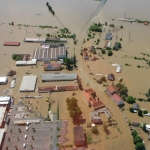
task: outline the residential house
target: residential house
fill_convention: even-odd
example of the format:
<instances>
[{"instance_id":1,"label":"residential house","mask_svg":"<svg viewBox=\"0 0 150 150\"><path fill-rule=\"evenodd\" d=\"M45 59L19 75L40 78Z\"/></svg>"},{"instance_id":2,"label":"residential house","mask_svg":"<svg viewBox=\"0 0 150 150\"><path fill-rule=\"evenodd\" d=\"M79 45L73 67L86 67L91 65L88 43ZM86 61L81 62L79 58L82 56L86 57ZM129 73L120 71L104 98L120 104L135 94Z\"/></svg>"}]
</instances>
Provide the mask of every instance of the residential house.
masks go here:
<instances>
[{"instance_id":1,"label":"residential house","mask_svg":"<svg viewBox=\"0 0 150 150\"><path fill-rule=\"evenodd\" d=\"M104 47L104 48L111 47L111 42L110 41L106 41Z\"/></svg>"},{"instance_id":2,"label":"residential house","mask_svg":"<svg viewBox=\"0 0 150 150\"><path fill-rule=\"evenodd\" d=\"M119 50L121 48L121 44L119 42L115 42L113 49L115 50Z\"/></svg>"},{"instance_id":3,"label":"residential house","mask_svg":"<svg viewBox=\"0 0 150 150\"><path fill-rule=\"evenodd\" d=\"M86 138L85 140L85 135L84 130L82 126L76 125L78 126L75 126L73 130L74 132L73 131L74 135L74 142L75 146L84 146L85 144Z\"/></svg>"},{"instance_id":4,"label":"residential house","mask_svg":"<svg viewBox=\"0 0 150 150\"><path fill-rule=\"evenodd\" d=\"M113 34L110 32L108 32L105 36L105 40L112 40Z\"/></svg>"},{"instance_id":5,"label":"residential house","mask_svg":"<svg viewBox=\"0 0 150 150\"><path fill-rule=\"evenodd\" d=\"M114 101L118 106L124 104L124 102L122 98L117 94L116 93L112 95L112 98Z\"/></svg>"},{"instance_id":6,"label":"residential house","mask_svg":"<svg viewBox=\"0 0 150 150\"><path fill-rule=\"evenodd\" d=\"M133 109L135 110L139 110L139 105L137 103L133 103Z\"/></svg>"},{"instance_id":7,"label":"residential house","mask_svg":"<svg viewBox=\"0 0 150 150\"><path fill-rule=\"evenodd\" d=\"M107 79L111 81L114 81L115 80L115 76L111 73L109 75L108 73Z\"/></svg>"},{"instance_id":8,"label":"residential house","mask_svg":"<svg viewBox=\"0 0 150 150\"><path fill-rule=\"evenodd\" d=\"M62 70L61 66L62 65L57 63L54 63L50 64L44 64L44 71L58 71Z\"/></svg>"},{"instance_id":9,"label":"residential house","mask_svg":"<svg viewBox=\"0 0 150 150\"><path fill-rule=\"evenodd\" d=\"M114 94L114 93L118 93L118 89L114 86L110 85L108 86L107 86L106 90L107 94L111 95L110 96Z\"/></svg>"},{"instance_id":10,"label":"residential house","mask_svg":"<svg viewBox=\"0 0 150 150\"><path fill-rule=\"evenodd\" d=\"M88 53L85 51L83 51L83 59L87 59L88 61L89 58Z\"/></svg>"},{"instance_id":11,"label":"residential house","mask_svg":"<svg viewBox=\"0 0 150 150\"><path fill-rule=\"evenodd\" d=\"M102 122L101 118L99 114L100 113L96 111L92 111L90 114L91 120L94 124L101 124Z\"/></svg>"},{"instance_id":12,"label":"residential house","mask_svg":"<svg viewBox=\"0 0 150 150\"><path fill-rule=\"evenodd\" d=\"M94 110L105 107L105 106L102 101L96 101L95 98L96 95L94 91L92 90L94 89L86 89L88 90L84 90L82 96L82 97L88 106L93 108Z\"/></svg>"}]
</instances>

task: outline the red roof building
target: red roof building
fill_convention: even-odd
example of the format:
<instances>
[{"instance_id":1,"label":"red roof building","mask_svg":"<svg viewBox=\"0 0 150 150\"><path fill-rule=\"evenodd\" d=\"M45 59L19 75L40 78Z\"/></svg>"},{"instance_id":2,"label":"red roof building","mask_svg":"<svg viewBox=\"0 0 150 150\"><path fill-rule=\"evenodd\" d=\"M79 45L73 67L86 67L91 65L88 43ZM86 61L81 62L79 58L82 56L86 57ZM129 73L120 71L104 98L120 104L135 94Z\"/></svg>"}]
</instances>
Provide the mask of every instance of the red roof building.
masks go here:
<instances>
[{"instance_id":1,"label":"red roof building","mask_svg":"<svg viewBox=\"0 0 150 150\"><path fill-rule=\"evenodd\" d=\"M84 91L83 90L83 95L82 96L84 100L88 106L91 106L95 109L93 110L99 109L105 107L105 106L102 101L96 101L94 97L95 97L95 91L94 93L93 89L88 89Z\"/></svg>"},{"instance_id":2,"label":"red roof building","mask_svg":"<svg viewBox=\"0 0 150 150\"><path fill-rule=\"evenodd\" d=\"M83 59L89 59L88 53L85 51L83 51Z\"/></svg>"},{"instance_id":3,"label":"red roof building","mask_svg":"<svg viewBox=\"0 0 150 150\"><path fill-rule=\"evenodd\" d=\"M19 46L20 44L20 42L6 42L2 45L7 46Z\"/></svg>"},{"instance_id":4,"label":"red roof building","mask_svg":"<svg viewBox=\"0 0 150 150\"><path fill-rule=\"evenodd\" d=\"M85 137L84 131L83 127L79 126L75 126L77 127L74 127L73 131L74 130L73 134L74 132L74 142L75 146L84 146L85 144L85 140L86 142Z\"/></svg>"},{"instance_id":5,"label":"red roof building","mask_svg":"<svg viewBox=\"0 0 150 150\"><path fill-rule=\"evenodd\" d=\"M62 70L61 66L62 65L57 63L53 63L51 64L44 64L44 70L47 71L58 71Z\"/></svg>"},{"instance_id":6,"label":"red roof building","mask_svg":"<svg viewBox=\"0 0 150 150\"><path fill-rule=\"evenodd\" d=\"M112 95L112 98L114 101L118 106L124 104L124 102L122 98L117 94L116 93Z\"/></svg>"},{"instance_id":7,"label":"red roof building","mask_svg":"<svg viewBox=\"0 0 150 150\"><path fill-rule=\"evenodd\" d=\"M109 85L108 87L107 85L106 91L109 95L113 95L114 93L118 93L118 91L116 87L111 85Z\"/></svg>"}]
</instances>

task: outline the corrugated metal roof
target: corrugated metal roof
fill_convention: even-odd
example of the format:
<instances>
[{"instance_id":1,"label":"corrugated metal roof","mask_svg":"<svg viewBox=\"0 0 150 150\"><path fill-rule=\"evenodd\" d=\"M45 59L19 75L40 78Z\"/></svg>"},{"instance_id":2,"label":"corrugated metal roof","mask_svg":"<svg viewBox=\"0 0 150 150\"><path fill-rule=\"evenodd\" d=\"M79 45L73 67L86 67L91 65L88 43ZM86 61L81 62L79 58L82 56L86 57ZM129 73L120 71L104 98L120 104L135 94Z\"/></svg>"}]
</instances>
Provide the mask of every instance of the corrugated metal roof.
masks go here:
<instances>
[{"instance_id":1,"label":"corrugated metal roof","mask_svg":"<svg viewBox=\"0 0 150 150\"><path fill-rule=\"evenodd\" d=\"M42 80L45 81L51 81L64 80L76 80L77 78L77 74L76 73L66 74L54 74L50 73L52 74L42 74Z\"/></svg>"},{"instance_id":2,"label":"corrugated metal roof","mask_svg":"<svg viewBox=\"0 0 150 150\"><path fill-rule=\"evenodd\" d=\"M23 76L23 77L20 87L19 91L23 91L21 92L26 91L34 91L35 90L36 80L37 80L37 76Z\"/></svg>"},{"instance_id":3,"label":"corrugated metal roof","mask_svg":"<svg viewBox=\"0 0 150 150\"><path fill-rule=\"evenodd\" d=\"M8 78L6 77L0 77L0 84L2 82L6 82Z\"/></svg>"}]
</instances>

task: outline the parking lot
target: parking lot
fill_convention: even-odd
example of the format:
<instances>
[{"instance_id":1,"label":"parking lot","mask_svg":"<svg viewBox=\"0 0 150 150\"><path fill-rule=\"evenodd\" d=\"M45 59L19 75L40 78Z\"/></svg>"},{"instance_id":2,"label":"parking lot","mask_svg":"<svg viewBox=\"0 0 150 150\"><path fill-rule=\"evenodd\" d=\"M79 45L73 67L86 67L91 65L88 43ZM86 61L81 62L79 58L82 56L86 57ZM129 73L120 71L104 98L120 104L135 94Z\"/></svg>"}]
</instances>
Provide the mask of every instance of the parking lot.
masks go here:
<instances>
[{"instance_id":1,"label":"parking lot","mask_svg":"<svg viewBox=\"0 0 150 150\"><path fill-rule=\"evenodd\" d=\"M29 119L23 118L15 118L15 114L19 113L21 112L17 110L23 110L27 111L27 109L21 109L24 107L19 105L14 105L11 114L10 119L10 123L7 129L7 133L6 134L4 143L3 148L3 150L20 150L24 149L29 150L33 149L38 150L50 150L52 146L53 148L54 146L53 150L57 149L56 144L65 142L66 140L64 137L65 133L66 135L66 129L65 131L66 125L67 125L65 121L60 121L46 122L45 123L43 119L39 117L35 118L27 118ZM57 138L57 136L58 134L63 136L61 138ZM39 120L39 122L34 122L34 119ZM17 121L19 122L23 122L21 123L13 123Z\"/></svg>"}]
</instances>

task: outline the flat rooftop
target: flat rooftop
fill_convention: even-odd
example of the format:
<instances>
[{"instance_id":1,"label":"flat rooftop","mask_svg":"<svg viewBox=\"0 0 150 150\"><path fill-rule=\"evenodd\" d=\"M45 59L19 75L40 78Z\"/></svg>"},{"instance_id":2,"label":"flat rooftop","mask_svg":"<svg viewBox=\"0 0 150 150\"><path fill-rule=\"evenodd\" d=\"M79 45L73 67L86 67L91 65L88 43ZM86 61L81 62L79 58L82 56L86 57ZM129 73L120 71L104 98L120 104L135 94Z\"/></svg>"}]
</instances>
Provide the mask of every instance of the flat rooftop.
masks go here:
<instances>
[{"instance_id":1,"label":"flat rooftop","mask_svg":"<svg viewBox=\"0 0 150 150\"><path fill-rule=\"evenodd\" d=\"M0 125L1 127L4 117L7 106L0 106Z\"/></svg>"}]
</instances>

